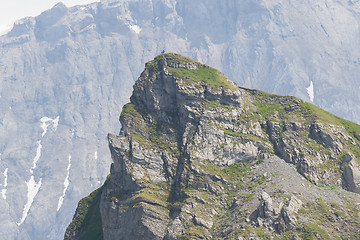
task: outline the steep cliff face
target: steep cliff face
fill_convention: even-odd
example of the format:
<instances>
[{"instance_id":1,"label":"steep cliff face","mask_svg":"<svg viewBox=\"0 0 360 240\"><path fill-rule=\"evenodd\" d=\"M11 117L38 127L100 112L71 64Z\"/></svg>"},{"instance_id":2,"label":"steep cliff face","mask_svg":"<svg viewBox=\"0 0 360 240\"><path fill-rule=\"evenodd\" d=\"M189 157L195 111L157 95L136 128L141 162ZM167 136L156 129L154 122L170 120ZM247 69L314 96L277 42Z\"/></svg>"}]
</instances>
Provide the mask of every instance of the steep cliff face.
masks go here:
<instances>
[{"instance_id":1,"label":"steep cliff face","mask_svg":"<svg viewBox=\"0 0 360 240\"><path fill-rule=\"evenodd\" d=\"M109 134L108 138L112 158L111 175L102 189L101 201L98 205L101 214L103 239L267 239L271 237L291 239L302 239L315 235L318 239L351 238L357 234L359 225L358 204L360 147L360 126L337 117L295 97L271 95L260 91L238 87L218 71L200 63L176 54L162 54L146 64L145 69L135 84L130 103L124 105L120 118L122 127L119 135ZM76 224L76 216L64 239L78 239L80 234L86 233L86 224Z\"/></svg>"}]
</instances>

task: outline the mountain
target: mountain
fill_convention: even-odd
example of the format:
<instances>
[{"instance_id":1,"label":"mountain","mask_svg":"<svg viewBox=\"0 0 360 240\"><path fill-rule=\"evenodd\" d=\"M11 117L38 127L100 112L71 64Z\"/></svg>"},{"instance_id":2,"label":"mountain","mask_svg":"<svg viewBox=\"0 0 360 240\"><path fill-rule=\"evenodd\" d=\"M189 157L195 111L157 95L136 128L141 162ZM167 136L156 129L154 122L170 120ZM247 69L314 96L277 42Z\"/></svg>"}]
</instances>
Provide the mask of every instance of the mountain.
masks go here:
<instances>
[{"instance_id":1,"label":"mountain","mask_svg":"<svg viewBox=\"0 0 360 240\"><path fill-rule=\"evenodd\" d=\"M119 135L109 134L108 138L112 161L110 174L104 185L80 202L74 217L65 234L65 239L262 239L355 239L359 238L360 150L360 126L331 114L296 97L273 95L261 91L239 87L220 72L203 64L177 54L167 53L158 56L147 64L136 83L129 103L124 105L120 118L122 127Z\"/></svg>"},{"instance_id":2,"label":"mountain","mask_svg":"<svg viewBox=\"0 0 360 240\"><path fill-rule=\"evenodd\" d=\"M217 68L241 86L278 94L292 95L313 103L335 114L358 123L360 119L358 78L359 74L359 1L324 0L299 2L287 1L247 1L226 0L222 1L166 0L107 0L92 4L69 8L60 3L36 17L25 18L16 22L10 32L0 37L0 216L2 237L9 239L61 239L79 200L101 186L107 175L111 158L107 147L106 132L116 132L119 126L116 120L124 104L128 102L133 84L141 72L145 63L164 50L168 52L177 52Z\"/></svg>"}]
</instances>

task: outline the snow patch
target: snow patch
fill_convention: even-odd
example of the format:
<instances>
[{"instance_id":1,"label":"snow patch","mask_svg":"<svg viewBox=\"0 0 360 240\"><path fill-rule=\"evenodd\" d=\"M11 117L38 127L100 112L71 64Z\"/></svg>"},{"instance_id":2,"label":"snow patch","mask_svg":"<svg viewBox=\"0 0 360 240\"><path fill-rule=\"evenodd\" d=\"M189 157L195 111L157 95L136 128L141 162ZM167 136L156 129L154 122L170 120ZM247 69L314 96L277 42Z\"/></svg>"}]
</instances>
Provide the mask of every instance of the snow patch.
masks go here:
<instances>
[{"instance_id":1,"label":"snow patch","mask_svg":"<svg viewBox=\"0 0 360 240\"><path fill-rule=\"evenodd\" d=\"M315 101L314 100L314 90L313 81L311 81L310 84L311 85L307 88L306 88L311 102Z\"/></svg>"},{"instance_id":2,"label":"snow patch","mask_svg":"<svg viewBox=\"0 0 360 240\"><path fill-rule=\"evenodd\" d=\"M61 207L63 203L67 189L70 183L69 181L69 177L71 165L71 156L69 153L68 161L69 161L67 169L67 175L64 181L64 188L62 196L59 198L57 210L58 212Z\"/></svg>"},{"instance_id":3,"label":"snow patch","mask_svg":"<svg viewBox=\"0 0 360 240\"><path fill-rule=\"evenodd\" d=\"M16 224L19 226L24 222L27 216L31 206L40 188L42 183L42 179L40 178L39 182L36 182L33 175L32 175L29 181L27 182L25 181L26 184L28 188L28 192L27 194L28 200L24 207L23 214L21 220Z\"/></svg>"},{"instance_id":4,"label":"snow patch","mask_svg":"<svg viewBox=\"0 0 360 240\"><path fill-rule=\"evenodd\" d=\"M42 146L41 144L41 140L40 140L38 141L37 142L38 146L36 151L36 155L33 160L33 165L31 169L30 168L30 173L33 174L33 171L36 167L36 165L39 159L40 159Z\"/></svg>"},{"instance_id":5,"label":"snow patch","mask_svg":"<svg viewBox=\"0 0 360 240\"><path fill-rule=\"evenodd\" d=\"M139 34L140 33L142 29L137 25L129 25L129 28L137 34Z\"/></svg>"},{"instance_id":6,"label":"snow patch","mask_svg":"<svg viewBox=\"0 0 360 240\"><path fill-rule=\"evenodd\" d=\"M58 126L59 118L59 116L58 116L54 119L52 119L48 117L44 116L46 117L42 117L40 120L42 124L41 123L41 127L43 130L42 137L44 137L44 136L47 132L47 130L51 123L52 124L53 124L54 131L56 131Z\"/></svg>"},{"instance_id":7,"label":"snow patch","mask_svg":"<svg viewBox=\"0 0 360 240\"><path fill-rule=\"evenodd\" d=\"M98 158L98 153L97 150L94 154L94 157L96 161Z\"/></svg>"},{"instance_id":8,"label":"snow patch","mask_svg":"<svg viewBox=\"0 0 360 240\"><path fill-rule=\"evenodd\" d=\"M8 168L6 168L4 172L3 173L3 174L5 177L2 191L1 192L3 199L6 200L7 184L8 177L7 172L8 174Z\"/></svg>"}]
</instances>

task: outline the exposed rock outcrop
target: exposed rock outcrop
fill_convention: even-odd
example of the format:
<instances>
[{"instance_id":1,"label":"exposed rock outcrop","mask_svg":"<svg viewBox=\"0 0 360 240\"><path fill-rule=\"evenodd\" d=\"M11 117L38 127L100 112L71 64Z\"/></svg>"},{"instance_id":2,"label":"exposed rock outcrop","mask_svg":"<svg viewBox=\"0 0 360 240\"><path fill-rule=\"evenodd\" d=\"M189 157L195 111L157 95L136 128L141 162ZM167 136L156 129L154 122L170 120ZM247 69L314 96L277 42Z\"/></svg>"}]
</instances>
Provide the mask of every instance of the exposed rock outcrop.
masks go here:
<instances>
[{"instance_id":1,"label":"exposed rock outcrop","mask_svg":"<svg viewBox=\"0 0 360 240\"><path fill-rule=\"evenodd\" d=\"M296 98L271 95L255 90L240 88L215 69L176 54L162 54L146 64L145 69L135 84L131 102L124 106L120 119L122 127L119 135L109 134L108 138L112 159L111 174L102 191L100 209L104 239L256 239L266 236L289 236L293 239L302 238L311 230L326 239L325 225L314 230L312 223L325 216L331 221L338 216L342 218L335 226L340 226L344 219L359 219L350 212L357 210L357 204L351 206L342 199L353 198L354 194L341 190L341 186L350 191L356 192L359 186L358 175L359 167L352 158L358 152L358 141L353 133L360 130L359 126L338 118ZM353 222L345 226L347 230L331 231L333 235L347 237L356 231L359 223ZM339 189L329 193L316 185ZM255 196L259 196L260 204Z\"/></svg>"},{"instance_id":2,"label":"exposed rock outcrop","mask_svg":"<svg viewBox=\"0 0 360 240\"><path fill-rule=\"evenodd\" d=\"M288 198L286 203L281 202L278 207L274 207L272 199L266 192L262 192L260 199L260 203L258 207L251 216L254 222L258 226L273 229L279 233L283 233L292 229L296 226L297 222L296 214L302 205L302 201L298 199L294 196L291 196L289 200Z\"/></svg>"},{"instance_id":3,"label":"exposed rock outcrop","mask_svg":"<svg viewBox=\"0 0 360 240\"><path fill-rule=\"evenodd\" d=\"M343 181L344 188L350 191L355 192L360 194L360 167L358 163L354 160L351 160L345 168L343 174L344 183Z\"/></svg>"}]
</instances>

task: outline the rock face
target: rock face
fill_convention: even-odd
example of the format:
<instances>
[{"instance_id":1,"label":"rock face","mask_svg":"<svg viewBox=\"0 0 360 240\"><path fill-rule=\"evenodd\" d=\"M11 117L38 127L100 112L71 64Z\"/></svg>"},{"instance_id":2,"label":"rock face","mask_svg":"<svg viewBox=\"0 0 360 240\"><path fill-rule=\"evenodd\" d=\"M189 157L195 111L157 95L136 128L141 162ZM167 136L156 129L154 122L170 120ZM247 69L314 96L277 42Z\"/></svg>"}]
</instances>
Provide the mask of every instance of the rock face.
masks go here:
<instances>
[{"instance_id":1,"label":"rock face","mask_svg":"<svg viewBox=\"0 0 360 240\"><path fill-rule=\"evenodd\" d=\"M0 192L0 231L6 239L59 239L69 222L79 199L100 186L104 181L108 172L110 158L105 133L118 131L117 118L121 111L121 106L129 101L133 84L143 69L144 64L163 50L180 53L219 69L241 86L260 89L271 93L293 95L313 103L342 117L360 123L359 66L360 45L359 22L360 2L353 0L345 1L331 0L307 1L273 0L250 1L226 0L103 0L93 4L69 8L60 3L36 17L30 17L17 21L10 32L0 37ZM277 141L282 132L276 121L266 127L266 120L249 128L261 137L265 128L271 131L271 143L276 145L275 151L283 158L297 165L302 173L317 183L339 181L336 185L341 185L341 171L332 179L332 172L321 168L310 168L325 154L314 150L301 148L301 144L286 138ZM314 142L333 143L330 150L334 157L338 156L337 137L326 138L327 131L332 131L331 125L314 125L311 135ZM232 152L229 146L222 150L232 157L224 158L230 165L239 155L252 160L258 148L251 143L240 145L238 152ZM299 127L299 131L309 133L308 125L298 125L298 120L287 124L287 134L296 134L295 129ZM285 106L287 112L299 111L299 101ZM211 157L217 156L204 144L204 152ZM163 100L158 100L160 108L164 107ZM214 131L209 127L201 130L208 132ZM176 171L169 169L169 177ZM353 138L360 139L358 132ZM171 158L164 153L164 159Z\"/></svg>"},{"instance_id":2,"label":"rock face","mask_svg":"<svg viewBox=\"0 0 360 240\"><path fill-rule=\"evenodd\" d=\"M344 188L349 190L350 191L355 192L360 194L360 167L358 163L357 164L355 160L351 160L346 167L343 173L343 184Z\"/></svg>"},{"instance_id":3,"label":"rock face","mask_svg":"<svg viewBox=\"0 0 360 240\"><path fill-rule=\"evenodd\" d=\"M302 205L302 201L293 196L291 196L289 201L285 207L282 202L278 208L273 207L273 202L271 197L265 192L262 192L260 199L260 203L257 209L252 215L253 220L256 225L261 227L265 227L268 229L275 230L280 234L290 230L294 228L297 224L297 219L296 215L298 211Z\"/></svg>"},{"instance_id":4,"label":"rock face","mask_svg":"<svg viewBox=\"0 0 360 240\"><path fill-rule=\"evenodd\" d=\"M122 127L119 135L109 134L109 145L112 158L111 173L101 192L101 202L96 206L101 214L103 239L255 239L259 237L281 237L304 238L313 234L323 239L334 237L351 237L357 234L359 216L352 211L358 211L358 195L341 189L342 187L355 193L359 186L357 172L359 168L348 159L358 161L359 141L355 136L360 130L360 126L337 117L295 97L271 95L260 91L238 87L217 70L185 57L171 53L160 55L146 64L145 69L135 84L130 103L124 105L120 118ZM90 231L88 224L79 223L76 215L65 236L65 239L76 239ZM350 222L344 228L345 220Z\"/></svg>"}]
</instances>

